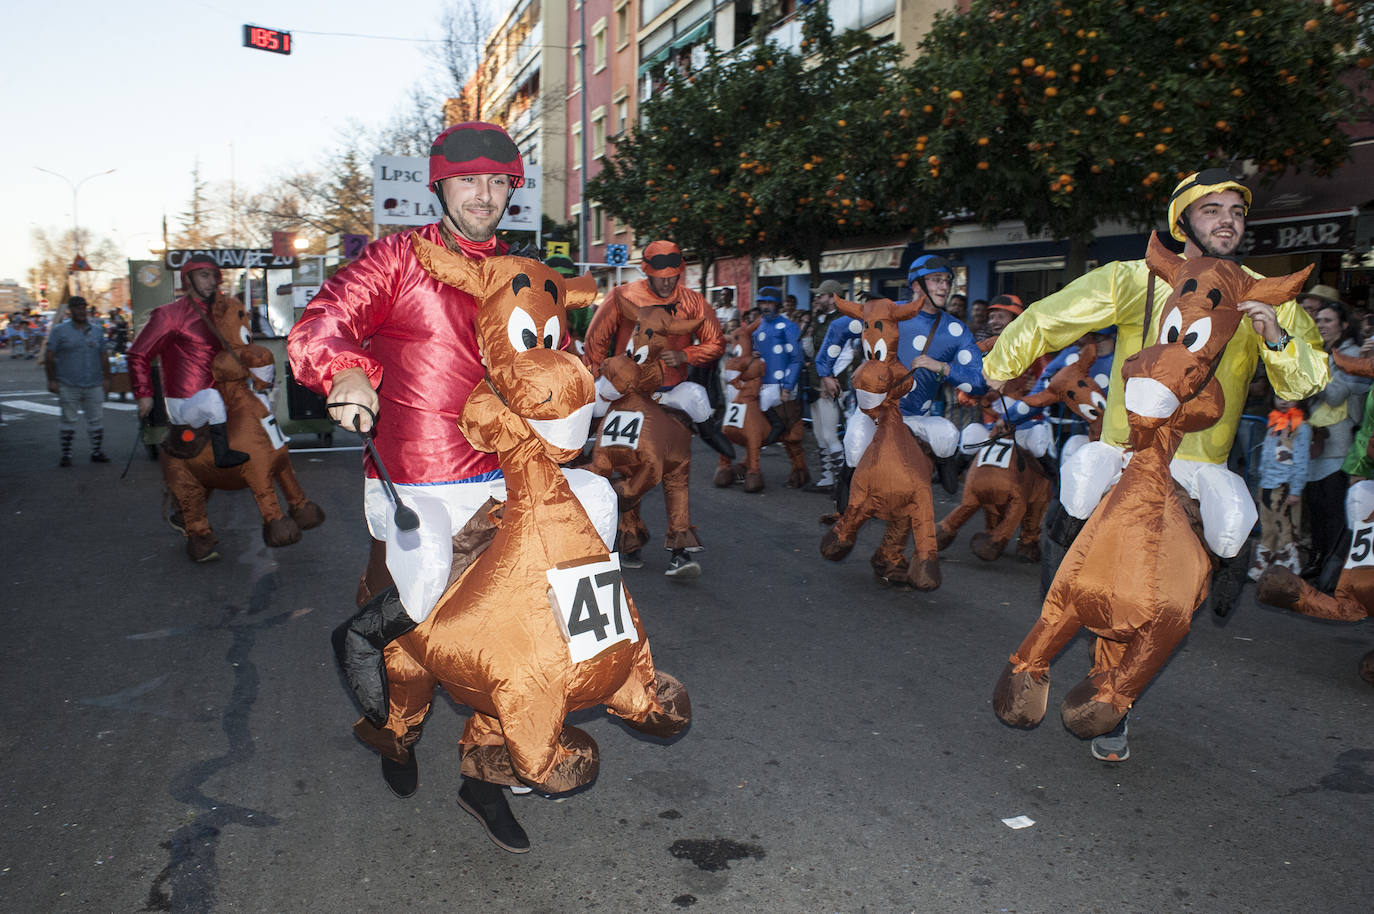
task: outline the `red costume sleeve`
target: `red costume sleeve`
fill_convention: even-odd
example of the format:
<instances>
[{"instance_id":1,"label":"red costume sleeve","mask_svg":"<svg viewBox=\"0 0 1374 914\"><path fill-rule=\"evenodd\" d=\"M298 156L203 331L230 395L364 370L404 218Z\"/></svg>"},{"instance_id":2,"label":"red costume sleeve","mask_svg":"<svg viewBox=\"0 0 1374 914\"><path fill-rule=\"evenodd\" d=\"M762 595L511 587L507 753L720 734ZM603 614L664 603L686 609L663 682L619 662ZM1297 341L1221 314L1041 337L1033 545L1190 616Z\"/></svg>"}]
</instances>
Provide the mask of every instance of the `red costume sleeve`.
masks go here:
<instances>
[{"instance_id":1,"label":"red costume sleeve","mask_svg":"<svg viewBox=\"0 0 1374 914\"><path fill-rule=\"evenodd\" d=\"M295 378L301 384L326 395L336 372L355 367L363 368L374 389L380 385L383 371L381 363L369 354L363 342L376 333L386 319L399 293L398 282L406 274L396 244L384 241L367 246L361 258L341 270L321 287L289 334L288 351Z\"/></svg>"},{"instance_id":2,"label":"red costume sleeve","mask_svg":"<svg viewBox=\"0 0 1374 914\"><path fill-rule=\"evenodd\" d=\"M618 287L612 287L598 306L588 326L584 342L584 359L594 377L598 376L601 363L611 355L619 353L612 351L619 335L621 318L616 301Z\"/></svg>"}]
</instances>

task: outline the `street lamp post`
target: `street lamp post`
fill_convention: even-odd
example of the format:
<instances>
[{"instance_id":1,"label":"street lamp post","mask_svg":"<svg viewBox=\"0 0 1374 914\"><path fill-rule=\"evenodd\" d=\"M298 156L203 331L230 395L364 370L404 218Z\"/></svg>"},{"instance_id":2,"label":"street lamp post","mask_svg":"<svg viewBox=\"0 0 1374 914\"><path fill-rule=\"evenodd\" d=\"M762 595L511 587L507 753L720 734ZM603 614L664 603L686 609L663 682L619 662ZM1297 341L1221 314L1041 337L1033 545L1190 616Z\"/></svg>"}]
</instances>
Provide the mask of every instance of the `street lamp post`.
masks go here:
<instances>
[{"instance_id":1,"label":"street lamp post","mask_svg":"<svg viewBox=\"0 0 1374 914\"><path fill-rule=\"evenodd\" d=\"M59 178L67 183L72 190L73 202L72 210L73 222L73 236L74 254L72 268L68 270L71 277L71 290L73 294L79 291L76 275L75 264L80 258L80 248L79 227L77 207L78 192L81 186L88 180L113 173L116 169L111 169L89 175L74 183L64 175L35 165L36 170Z\"/></svg>"}]
</instances>

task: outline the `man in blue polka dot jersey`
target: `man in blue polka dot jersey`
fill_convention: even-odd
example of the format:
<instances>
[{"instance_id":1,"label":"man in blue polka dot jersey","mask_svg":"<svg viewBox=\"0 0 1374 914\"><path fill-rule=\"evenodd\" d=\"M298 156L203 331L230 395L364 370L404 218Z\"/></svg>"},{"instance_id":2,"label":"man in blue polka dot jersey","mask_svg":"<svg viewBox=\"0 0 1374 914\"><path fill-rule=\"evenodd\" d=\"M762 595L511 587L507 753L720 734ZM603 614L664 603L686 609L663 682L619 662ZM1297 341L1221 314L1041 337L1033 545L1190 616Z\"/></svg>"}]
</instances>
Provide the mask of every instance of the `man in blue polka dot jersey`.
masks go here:
<instances>
[{"instance_id":1,"label":"man in blue polka dot jersey","mask_svg":"<svg viewBox=\"0 0 1374 914\"><path fill-rule=\"evenodd\" d=\"M779 288L769 286L760 288L756 301L760 314L760 322L753 334L753 349L765 362L765 372L759 396L759 406L770 423L770 432L763 445L775 443L800 416L800 403L798 392L804 355L800 340L800 332L796 324L779 313L783 295Z\"/></svg>"},{"instance_id":2,"label":"man in blue polka dot jersey","mask_svg":"<svg viewBox=\"0 0 1374 914\"><path fill-rule=\"evenodd\" d=\"M923 255L911 263L907 278L914 297L925 297L921 311L899 325L900 335L898 356L913 372L913 388L899 403L904 421L918 437L927 442L937 459L949 458L956 452L960 431L946 418L932 414L933 405L941 400L941 387L947 383L975 397L987 391L982 374L982 356L967 325L941 310L951 290L953 271L947 261L935 255ZM844 350L845 342L862 335L861 321L838 321L826 338L816 360L817 373L822 377L832 376L835 357ZM872 438L875 426L872 420L859 410L849 419L845 437L845 456L848 467L855 467Z\"/></svg>"}]
</instances>

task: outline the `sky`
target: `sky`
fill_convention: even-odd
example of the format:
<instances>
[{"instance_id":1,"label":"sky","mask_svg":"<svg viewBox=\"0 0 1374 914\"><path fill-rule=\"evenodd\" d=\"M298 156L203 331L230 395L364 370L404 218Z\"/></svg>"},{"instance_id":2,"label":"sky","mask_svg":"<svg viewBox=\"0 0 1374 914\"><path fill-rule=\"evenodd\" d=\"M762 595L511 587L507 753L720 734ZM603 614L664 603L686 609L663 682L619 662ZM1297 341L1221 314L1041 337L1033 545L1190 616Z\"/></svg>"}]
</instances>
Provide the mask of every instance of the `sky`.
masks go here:
<instances>
[{"instance_id":1,"label":"sky","mask_svg":"<svg viewBox=\"0 0 1374 914\"><path fill-rule=\"evenodd\" d=\"M276 175L316 164L337 144L350 121L376 127L403 106L409 89L435 72L422 42L307 34L312 32L437 39L448 0L330 0L321 3L304 0L139 0L124 5L80 0L42 0L6 6L0 91L0 278L24 282L35 257L30 237L35 226L61 234L73 225L73 184L77 184L76 213L83 231L109 237L128 255L147 258L149 241L160 241L164 212L172 232L191 195L191 173L198 160L202 180L215 185L233 180L256 190ZM285 56L242 46L244 23L293 31L293 53ZM510 6L510 0L483 0L493 21ZM38 171L36 166L63 175L67 180Z\"/></svg>"}]
</instances>

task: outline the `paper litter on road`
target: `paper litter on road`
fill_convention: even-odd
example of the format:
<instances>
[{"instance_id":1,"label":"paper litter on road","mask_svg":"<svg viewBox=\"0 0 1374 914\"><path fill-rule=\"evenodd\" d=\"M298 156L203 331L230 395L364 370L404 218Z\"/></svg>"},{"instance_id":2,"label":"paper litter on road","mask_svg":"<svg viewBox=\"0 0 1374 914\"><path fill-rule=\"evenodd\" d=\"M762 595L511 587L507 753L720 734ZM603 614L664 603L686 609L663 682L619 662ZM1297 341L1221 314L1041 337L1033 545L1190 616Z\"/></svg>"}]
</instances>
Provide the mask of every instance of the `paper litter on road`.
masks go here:
<instances>
[{"instance_id":1,"label":"paper litter on road","mask_svg":"<svg viewBox=\"0 0 1374 914\"><path fill-rule=\"evenodd\" d=\"M1009 827L1013 829L1020 829L1029 827L1035 824L1034 820L1024 815L1021 815L1009 818L1003 818L1002 822Z\"/></svg>"}]
</instances>

